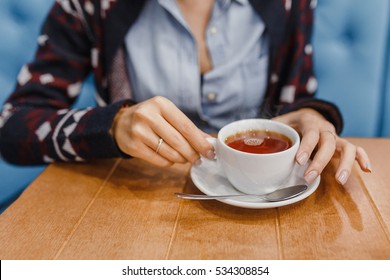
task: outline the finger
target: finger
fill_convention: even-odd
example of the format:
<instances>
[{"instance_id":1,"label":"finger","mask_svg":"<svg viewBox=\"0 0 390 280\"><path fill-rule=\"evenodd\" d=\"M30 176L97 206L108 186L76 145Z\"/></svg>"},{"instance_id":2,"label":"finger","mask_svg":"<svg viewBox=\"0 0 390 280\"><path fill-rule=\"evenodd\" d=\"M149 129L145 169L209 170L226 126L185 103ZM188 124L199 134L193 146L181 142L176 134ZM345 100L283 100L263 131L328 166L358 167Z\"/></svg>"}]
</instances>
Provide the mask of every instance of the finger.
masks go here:
<instances>
[{"instance_id":1,"label":"finger","mask_svg":"<svg viewBox=\"0 0 390 280\"><path fill-rule=\"evenodd\" d=\"M167 159L168 161L176 163L186 163L187 159L182 156L179 152L174 149L167 143L162 139L164 138L157 138L159 139L155 141L155 147L154 152Z\"/></svg>"},{"instance_id":2,"label":"finger","mask_svg":"<svg viewBox=\"0 0 390 280\"><path fill-rule=\"evenodd\" d=\"M122 140L121 150L125 153L133 157L140 158L146 161L155 165L163 167L172 165L174 161L167 158L156 153L157 146L159 141L158 136L154 134L152 130L149 127L138 124L132 127L131 131L123 131L123 129L119 135ZM155 139L155 143L154 141L150 139Z\"/></svg>"},{"instance_id":3,"label":"finger","mask_svg":"<svg viewBox=\"0 0 390 280\"><path fill-rule=\"evenodd\" d=\"M339 139L338 142L338 149L340 153L340 160L339 164L338 169L335 176L337 181L342 185L345 185L351 173L352 168L355 161L356 155L356 150L357 152L356 146L350 143L344 139Z\"/></svg>"},{"instance_id":4,"label":"finger","mask_svg":"<svg viewBox=\"0 0 390 280\"><path fill-rule=\"evenodd\" d=\"M364 149L360 147L357 147L356 150L356 159L359 165L363 171L371 173L372 171L372 167L370 162L369 157Z\"/></svg>"},{"instance_id":5,"label":"finger","mask_svg":"<svg viewBox=\"0 0 390 280\"><path fill-rule=\"evenodd\" d=\"M136 157L144 160L154 165L161 167L168 167L174 164L172 162L166 158L157 153L151 148L143 143L140 143L140 144L137 150L139 152L134 153L134 157Z\"/></svg>"},{"instance_id":6,"label":"finger","mask_svg":"<svg viewBox=\"0 0 390 280\"><path fill-rule=\"evenodd\" d=\"M304 175L305 179L308 183L312 183L322 172L333 156L336 149L336 144L335 139L333 135L329 133L321 133L317 152L313 159L313 160L307 169Z\"/></svg>"},{"instance_id":7,"label":"finger","mask_svg":"<svg viewBox=\"0 0 390 280\"><path fill-rule=\"evenodd\" d=\"M165 142L163 137L161 137L154 132L151 127L142 125L134 125L132 129L132 137L130 137L129 144L132 144L132 154L140 151L140 147L142 147L141 142L145 146L157 153L161 156L167 159L168 161L176 163L184 163L188 161L178 152L166 143ZM163 123L159 122L159 126L162 126L165 121Z\"/></svg>"},{"instance_id":8,"label":"finger","mask_svg":"<svg viewBox=\"0 0 390 280\"><path fill-rule=\"evenodd\" d=\"M205 138L212 138L213 136L205 132L200 130L200 132L203 136Z\"/></svg>"},{"instance_id":9,"label":"finger","mask_svg":"<svg viewBox=\"0 0 390 280\"><path fill-rule=\"evenodd\" d=\"M299 118L300 116L298 112L296 111L294 111L292 112L271 118L276 121L284 123L289 125L293 124L297 122L299 122L300 119Z\"/></svg>"},{"instance_id":10,"label":"finger","mask_svg":"<svg viewBox=\"0 0 390 280\"><path fill-rule=\"evenodd\" d=\"M305 132L302 135L301 143L299 148L297 152L296 158L297 162L301 165L305 165L307 162L310 156L314 150L318 143L320 137L318 129L310 129Z\"/></svg>"},{"instance_id":11,"label":"finger","mask_svg":"<svg viewBox=\"0 0 390 280\"><path fill-rule=\"evenodd\" d=\"M161 106L162 110L162 115L165 119L189 144L197 153L199 153L205 157L210 159L214 158L214 149L212 145L205 139L204 135L186 115L182 112L171 102L164 99L165 105L167 106ZM170 139L170 144L173 148L181 141L177 134L174 134ZM189 157L192 158L191 162L194 162L193 157L190 151L187 151L183 156L187 158ZM185 146L179 149L183 151L189 147ZM154 128L161 133L165 133L159 128Z\"/></svg>"},{"instance_id":12,"label":"finger","mask_svg":"<svg viewBox=\"0 0 390 280\"><path fill-rule=\"evenodd\" d=\"M199 160L199 154L191 145L183 135L169 123L165 119L160 116L156 117L161 119L160 120L152 124L152 128L154 132L161 137L165 141L164 150L166 153L171 147L171 153L173 149L178 153L184 158L188 161L193 163ZM170 146L168 147L165 146Z\"/></svg>"},{"instance_id":13,"label":"finger","mask_svg":"<svg viewBox=\"0 0 390 280\"><path fill-rule=\"evenodd\" d=\"M148 149L144 154L141 158L146 161L154 165L161 167L169 167L173 165L175 163L170 161L164 157L158 154L154 151L150 149Z\"/></svg>"}]
</instances>

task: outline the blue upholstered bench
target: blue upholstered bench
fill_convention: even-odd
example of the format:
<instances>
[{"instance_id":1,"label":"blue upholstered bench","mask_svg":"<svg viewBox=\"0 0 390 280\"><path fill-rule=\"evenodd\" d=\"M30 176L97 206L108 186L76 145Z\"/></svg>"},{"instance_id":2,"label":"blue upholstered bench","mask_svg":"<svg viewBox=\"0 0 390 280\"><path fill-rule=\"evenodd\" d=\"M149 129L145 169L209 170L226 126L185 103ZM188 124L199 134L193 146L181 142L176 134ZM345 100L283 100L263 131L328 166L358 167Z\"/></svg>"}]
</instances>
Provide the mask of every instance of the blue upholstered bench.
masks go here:
<instances>
[{"instance_id":1,"label":"blue upholstered bench","mask_svg":"<svg viewBox=\"0 0 390 280\"><path fill-rule=\"evenodd\" d=\"M3 0L0 3L0 68L0 102L3 103L8 94L11 92L15 84L16 77L22 65L32 58L36 46L36 36L43 18L49 7L51 1L45 0L25 0L21 1ZM44 168L43 166L35 167L19 167L8 164L0 159L0 172L1 176L0 187L0 214L24 189Z\"/></svg>"},{"instance_id":2,"label":"blue upholstered bench","mask_svg":"<svg viewBox=\"0 0 390 280\"><path fill-rule=\"evenodd\" d=\"M55 0L0 0L0 103L2 104L13 89L15 85L16 79L22 65L31 60L36 49L37 42L37 38L43 20L54 1ZM11 203L12 203L32 180L44 170L45 166L29 167L23 167L11 165L5 162L0 159L0 214ZM94 104L93 90L91 81L88 81L84 87L82 97L74 107L84 107Z\"/></svg>"},{"instance_id":3,"label":"blue upholstered bench","mask_svg":"<svg viewBox=\"0 0 390 280\"><path fill-rule=\"evenodd\" d=\"M390 92L389 51L389 38L390 0L318 0L313 41L315 52L315 67L319 82L319 97L330 100L338 104L344 114L345 124L343 135L352 136L390 136L390 97L386 94ZM31 59L36 48L36 39L43 19L54 0L0 0L0 102L2 103L14 86L16 77L22 65ZM45 167L18 167L10 165L0 160L0 214ZM82 107L93 104L92 84L88 82L76 107Z\"/></svg>"},{"instance_id":4,"label":"blue upholstered bench","mask_svg":"<svg viewBox=\"0 0 390 280\"><path fill-rule=\"evenodd\" d=\"M389 56L390 48L390 0L318 0L313 40L315 55L315 68L319 83L318 97L335 102L343 112L345 123L343 135L348 136L390 136L390 81L389 70L390 60Z\"/></svg>"}]
</instances>

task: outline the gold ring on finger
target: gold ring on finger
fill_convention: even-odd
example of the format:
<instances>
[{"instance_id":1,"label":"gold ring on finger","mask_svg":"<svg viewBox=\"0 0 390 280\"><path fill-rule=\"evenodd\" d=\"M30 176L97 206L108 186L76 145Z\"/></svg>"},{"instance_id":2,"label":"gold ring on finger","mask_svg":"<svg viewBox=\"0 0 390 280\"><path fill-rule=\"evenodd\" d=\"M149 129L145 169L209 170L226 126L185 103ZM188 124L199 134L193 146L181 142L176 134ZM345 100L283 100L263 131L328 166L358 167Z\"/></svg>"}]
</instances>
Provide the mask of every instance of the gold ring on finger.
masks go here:
<instances>
[{"instance_id":1,"label":"gold ring on finger","mask_svg":"<svg viewBox=\"0 0 390 280\"><path fill-rule=\"evenodd\" d=\"M158 142L157 146L155 150L156 153L158 154L161 147L164 141L161 137Z\"/></svg>"}]
</instances>

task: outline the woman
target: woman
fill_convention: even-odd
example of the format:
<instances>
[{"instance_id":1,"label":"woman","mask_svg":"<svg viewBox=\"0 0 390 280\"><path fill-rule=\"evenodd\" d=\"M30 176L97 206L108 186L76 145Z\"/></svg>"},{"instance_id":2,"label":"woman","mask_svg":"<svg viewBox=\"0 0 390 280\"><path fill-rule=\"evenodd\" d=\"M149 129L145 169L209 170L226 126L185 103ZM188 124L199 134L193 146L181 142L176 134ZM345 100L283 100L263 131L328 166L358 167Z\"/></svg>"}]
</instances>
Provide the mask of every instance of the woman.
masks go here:
<instances>
[{"instance_id":1,"label":"woman","mask_svg":"<svg viewBox=\"0 0 390 280\"><path fill-rule=\"evenodd\" d=\"M8 161L19 164L39 164L57 161L84 161L92 158L123 157L137 157L159 166L188 162L199 164L200 154L208 158L214 157L213 147L206 141L207 133L214 133L225 124L238 119L258 117L272 117L297 129L303 138L295 160L303 166L310 157L314 156L304 175L309 184L321 173L335 152L340 153L340 162L335 175L340 184L346 183L356 158L362 170L371 171L369 159L364 150L337 136L342 128L342 117L333 104L313 98L317 86L312 67L312 48L310 44L313 11L316 1L302 0L202 0L138 0L134 1L118 0L93 1L89 0L62 0L55 3L43 27L35 60L21 69L16 89L4 105L0 123L1 129L0 149L3 157ZM79 94L82 82L91 70L94 74L99 107L75 110L69 109Z\"/></svg>"}]
</instances>

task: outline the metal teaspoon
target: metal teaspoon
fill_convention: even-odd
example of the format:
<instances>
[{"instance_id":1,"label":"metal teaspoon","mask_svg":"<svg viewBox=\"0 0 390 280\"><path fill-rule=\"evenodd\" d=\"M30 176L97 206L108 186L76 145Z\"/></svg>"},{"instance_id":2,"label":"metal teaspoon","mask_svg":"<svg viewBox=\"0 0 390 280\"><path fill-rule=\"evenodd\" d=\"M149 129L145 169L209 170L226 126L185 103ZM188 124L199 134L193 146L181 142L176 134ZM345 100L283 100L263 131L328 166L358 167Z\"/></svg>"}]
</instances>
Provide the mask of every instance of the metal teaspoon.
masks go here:
<instances>
[{"instance_id":1,"label":"metal teaspoon","mask_svg":"<svg viewBox=\"0 0 390 280\"><path fill-rule=\"evenodd\" d=\"M250 197L262 199L271 202L275 202L290 199L297 196L301 194L307 190L308 186L303 184L299 185L290 186L285 188L281 188L273 192L269 193L265 195L247 194L223 195L207 195L197 194L175 193L178 198L196 200L209 200L220 199L239 198Z\"/></svg>"}]
</instances>

